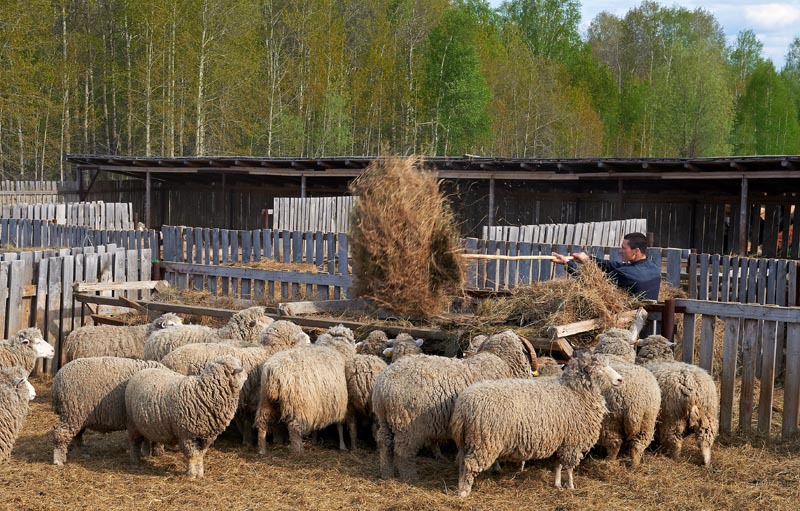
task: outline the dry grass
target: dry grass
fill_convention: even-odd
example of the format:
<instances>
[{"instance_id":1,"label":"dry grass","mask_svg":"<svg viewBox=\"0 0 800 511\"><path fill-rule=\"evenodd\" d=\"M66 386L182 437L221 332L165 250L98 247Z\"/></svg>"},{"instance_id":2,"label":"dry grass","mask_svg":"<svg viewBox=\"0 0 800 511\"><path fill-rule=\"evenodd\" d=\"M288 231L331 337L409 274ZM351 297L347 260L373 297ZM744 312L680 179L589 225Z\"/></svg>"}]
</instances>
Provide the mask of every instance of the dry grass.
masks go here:
<instances>
[{"instance_id":1,"label":"dry grass","mask_svg":"<svg viewBox=\"0 0 800 511\"><path fill-rule=\"evenodd\" d=\"M374 299L387 310L406 316L425 318L442 312L450 301L450 295L460 291L464 278L464 264L459 254L458 235L453 214L435 176L421 168L423 164L417 158L396 158L377 159L350 186L351 194L358 196L353 209L349 240L352 256L353 273L355 277L354 295Z\"/></svg>"},{"instance_id":2,"label":"dry grass","mask_svg":"<svg viewBox=\"0 0 800 511\"><path fill-rule=\"evenodd\" d=\"M313 274L319 273L319 270L317 266L313 264L278 262L272 259L267 259L265 258L258 261L229 263L221 264L220 266L243 268L248 268L275 271L294 271Z\"/></svg>"},{"instance_id":3,"label":"dry grass","mask_svg":"<svg viewBox=\"0 0 800 511\"><path fill-rule=\"evenodd\" d=\"M333 442L309 447L304 455L293 454L285 446L271 447L264 458L239 446L237 435L225 435L213 445L206 457L206 477L196 482L183 477L183 457L174 451L136 467L129 464L124 432L106 434L86 433L86 457L72 457L65 467L52 466L51 430L56 420L49 403L49 381L34 381L39 394L10 461L0 466L1 509L18 510L91 509L121 510L130 509L340 510L345 509L383 510L587 510L709 510L753 508L768 509L796 509L800 493L800 442L752 445L740 439L726 441L714 447L712 468L697 466L701 454L690 444L677 462L653 453L646 454L644 466L634 472L620 464L590 457L576 470L576 491L553 489L552 460L531 463L521 475L508 463L501 474L480 475L470 498L463 500L453 495L458 481L456 465L426 457L420 457L421 483L413 484L378 480L378 456L372 449L356 453L335 451Z\"/></svg>"}]
</instances>

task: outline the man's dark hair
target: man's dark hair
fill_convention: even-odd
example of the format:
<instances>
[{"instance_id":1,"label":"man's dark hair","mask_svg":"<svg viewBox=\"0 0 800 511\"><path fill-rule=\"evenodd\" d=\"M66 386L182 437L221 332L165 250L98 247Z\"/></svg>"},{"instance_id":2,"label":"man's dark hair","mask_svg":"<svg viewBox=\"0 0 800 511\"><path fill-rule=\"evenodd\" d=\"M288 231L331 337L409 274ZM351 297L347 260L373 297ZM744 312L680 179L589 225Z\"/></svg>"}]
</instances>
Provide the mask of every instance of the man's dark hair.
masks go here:
<instances>
[{"instance_id":1,"label":"man's dark hair","mask_svg":"<svg viewBox=\"0 0 800 511\"><path fill-rule=\"evenodd\" d=\"M642 254L646 254L648 246L647 241L647 237L642 233L635 232L633 233L629 233L624 236L624 240L627 240L630 248L633 249L639 249Z\"/></svg>"}]
</instances>

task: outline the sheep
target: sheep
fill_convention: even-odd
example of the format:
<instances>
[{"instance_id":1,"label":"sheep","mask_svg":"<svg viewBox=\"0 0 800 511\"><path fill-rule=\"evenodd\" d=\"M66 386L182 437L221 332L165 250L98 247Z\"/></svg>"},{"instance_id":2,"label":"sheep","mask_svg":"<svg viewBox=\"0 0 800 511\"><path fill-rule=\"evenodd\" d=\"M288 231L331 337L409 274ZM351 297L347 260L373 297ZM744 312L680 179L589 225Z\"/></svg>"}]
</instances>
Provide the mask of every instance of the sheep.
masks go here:
<instances>
[{"instance_id":1,"label":"sheep","mask_svg":"<svg viewBox=\"0 0 800 511\"><path fill-rule=\"evenodd\" d=\"M187 462L186 474L191 478L202 478L204 474L204 455L219 434L223 432L232 420L236 410L240 391L247 377L238 358L226 355L216 359L198 376L184 376L166 368L145 369L132 376L125 390L125 404L127 416L127 431L130 448L131 461L136 464L140 461L141 445L144 440L167 445L178 444Z\"/></svg>"},{"instance_id":2,"label":"sheep","mask_svg":"<svg viewBox=\"0 0 800 511\"><path fill-rule=\"evenodd\" d=\"M29 375L33 369L37 358L53 359L55 352L54 348L44 340L40 330L37 328L27 328L19 331L13 336L7 340L0 342L0 368L20 367L26 370L26 375Z\"/></svg>"},{"instance_id":3,"label":"sheep","mask_svg":"<svg viewBox=\"0 0 800 511\"><path fill-rule=\"evenodd\" d=\"M172 313L167 313L146 324L142 325L126 326L98 325L81 327L69 334L64 343L64 350L66 362L81 358L107 356L126 358L143 359L145 342L153 332L175 326L182 325L182 318Z\"/></svg>"},{"instance_id":4,"label":"sheep","mask_svg":"<svg viewBox=\"0 0 800 511\"><path fill-rule=\"evenodd\" d=\"M363 355L369 355L380 356L388 343L388 338L385 332L381 330L373 330L368 334L367 338L363 341L356 343L356 353Z\"/></svg>"},{"instance_id":5,"label":"sheep","mask_svg":"<svg viewBox=\"0 0 800 511\"><path fill-rule=\"evenodd\" d=\"M602 392L605 387L622 384L622 378L599 356L582 353L571 359L560 378L508 379L475 383L463 390L456 399L450 423L453 438L458 448L459 481L458 490L461 497L469 496L476 475L491 466L497 458L515 461L546 458L555 454L559 460L555 472L555 487L561 487L561 468L567 469L567 488L574 488L573 470L580 462L583 456L598 440L606 407Z\"/></svg>"},{"instance_id":6,"label":"sheep","mask_svg":"<svg viewBox=\"0 0 800 511\"><path fill-rule=\"evenodd\" d=\"M486 335L478 335L471 339L467 347L463 352L463 357L466 358L476 354L481 346L488 338Z\"/></svg>"},{"instance_id":7,"label":"sheep","mask_svg":"<svg viewBox=\"0 0 800 511\"><path fill-rule=\"evenodd\" d=\"M262 367L259 402L255 421L258 432L258 445L260 454L266 454L266 435L271 425L280 420L287 425L292 449L297 452L303 452L302 435L317 430L336 423L339 435L339 449L346 450L343 435L343 424L346 417L348 398L345 367L352 362L355 352L355 342L351 330L338 324L319 336L315 344L301 347L279 353L267 360Z\"/></svg>"},{"instance_id":8,"label":"sheep","mask_svg":"<svg viewBox=\"0 0 800 511\"><path fill-rule=\"evenodd\" d=\"M357 417L363 417L372 418L371 396L375 381L378 375L387 367L387 363L381 358L375 355L355 354L351 363L346 365L345 370L348 400L346 416L351 447L354 451L357 447ZM390 348L386 348L384 352Z\"/></svg>"},{"instance_id":9,"label":"sheep","mask_svg":"<svg viewBox=\"0 0 800 511\"><path fill-rule=\"evenodd\" d=\"M711 462L711 449L718 433L719 423L719 403L717 391L714 381L707 371L691 364L675 361L671 343L661 336L653 335L638 342L641 347L636 358L636 363L642 365L653 373L659 385L661 393L661 403L656 430L656 438L659 443L674 460L681 452L684 437L694 432L697 444L701 451L704 465L708 466Z\"/></svg>"},{"instance_id":10,"label":"sheep","mask_svg":"<svg viewBox=\"0 0 800 511\"><path fill-rule=\"evenodd\" d=\"M626 334L621 336L603 335L595 348L595 352L606 356L612 368L616 370L627 383L623 386L606 388L603 392L609 412L604 419L599 444L605 449L610 460L614 461L624 445L631 444L631 464L634 469L640 465L644 451L653 440L661 402L661 394L659 385L652 373L643 367L635 365L635 352L630 342L631 337Z\"/></svg>"},{"instance_id":11,"label":"sheep","mask_svg":"<svg viewBox=\"0 0 800 511\"><path fill-rule=\"evenodd\" d=\"M83 434L86 429L102 432L120 431L127 429L127 421L124 397L125 390L130 377L143 369L164 368L159 362L113 357L92 357L77 359L66 364L55 375L52 386L52 401L53 411L60 418L53 430L54 451L53 460L54 465L63 465L67 460L67 452L70 444L79 449L83 443Z\"/></svg>"},{"instance_id":12,"label":"sheep","mask_svg":"<svg viewBox=\"0 0 800 511\"><path fill-rule=\"evenodd\" d=\"M390 359L394 363L406 356L420 354L422 353L421 347L424 343L423 339L414 339L409 334L402 333L396 337L398 338L388 341L389 347L383 350L382 354L385 358Z\"/></svg>"},{"instance_id":13,"label":"sheep","mask_svg":"<svg viewBox=\"0 0 800 511\"><path fill-rule=\"evenodd\" d=\"M24 425L29 411L29 401L33 400L36 395L35 390L26 378L28 374L25 368L17 367L0 369L0 462L6 461L10 456L16 440Z\"/></svg>"},{"instance_id":14,"label":"sheep","mask_svg":"<svg viewBox=\"0 0 800 511\"><path fill-rule=\"evenodd\" d=\"M559 364L556 360L550 357L537 357L539 377L560 377L563 373L563 364Z\"/></svg>"},{"instance_id":15,"label":"sheep","mask_svg":"<svg viewBox=\"0 0 800 511\"><path fill-rule=\"evenodd\" d=\"M168 353L180 346L195 343L212 343L227 342L232 344L241 343L257 344L264 329L272 323L273 319L267 316L264 307L250 307L232 315L226 326L216 329L198 325L183 325L155 332L145 341L144 359L159 361Z\"/></svg>"},{"instance_id":16,"label":"sheep","mask_svg":"<svg viewBox=\"0 0 800 511\"><path fill-rule=\"evenodd\" d=\"M261 368L264 362L277 352L299 346L310 344L310 340L300 327L290 321L278 320L267 327L261 337L261 344L254 347L239 347L224 343L205 343L184 345L167 354L161 361L165 366L183 375L198 375L213 360L223 355L230 355L239 358L247 375L247 379L240 393L236 422L243 436L243 445L251 445L252 416L256 413L261 375Z\"/></svg>"},{"instance_id":17,"label":"sheep","mask_svg":"<svg viewBox=\"0 0 800 511\"><path fill-rule=\"evenodd\" d=\"M538 368L535 352L529 342L512 331L508 330L491 336L482 345L478 353L468 358L461 359L424 355L410 356L390 365L377 378L373 392L373 410L378 422L378 444L380 455L381 477L390 478L394 476L395 461L401 479L417 479L414 456L422 446L450 440L449 422L455 400L459 392L471 384L482 380L506 378L527 378Z\"/></svg>"}]
</instances>

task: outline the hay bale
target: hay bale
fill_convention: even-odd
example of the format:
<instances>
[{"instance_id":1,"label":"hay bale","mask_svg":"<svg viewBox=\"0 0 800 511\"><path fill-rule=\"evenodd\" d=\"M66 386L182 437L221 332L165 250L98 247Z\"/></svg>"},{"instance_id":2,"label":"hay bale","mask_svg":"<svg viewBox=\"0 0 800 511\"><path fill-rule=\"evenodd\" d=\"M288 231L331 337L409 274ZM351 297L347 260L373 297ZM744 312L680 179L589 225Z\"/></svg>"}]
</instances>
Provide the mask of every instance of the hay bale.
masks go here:
<instances>
[{"instance_id":1,"label":"hay bale","mask_svg":"<svg viewBox=\"0 0 800 511\"><path fill-rule=\"evenodd\" d=\"M382 307L395 313L412 317L426 317L440 313L450 301L450 294L460 291L464 277L464 265L459 253L458 234L452 211L435 175L422 169L422 161L417 158L388 157L376 160L350 186L351 193L358 197L353 208L349 241L353 257L354 293L358 296L372 299L380 303Z\"/></svg>"}]
</instances>

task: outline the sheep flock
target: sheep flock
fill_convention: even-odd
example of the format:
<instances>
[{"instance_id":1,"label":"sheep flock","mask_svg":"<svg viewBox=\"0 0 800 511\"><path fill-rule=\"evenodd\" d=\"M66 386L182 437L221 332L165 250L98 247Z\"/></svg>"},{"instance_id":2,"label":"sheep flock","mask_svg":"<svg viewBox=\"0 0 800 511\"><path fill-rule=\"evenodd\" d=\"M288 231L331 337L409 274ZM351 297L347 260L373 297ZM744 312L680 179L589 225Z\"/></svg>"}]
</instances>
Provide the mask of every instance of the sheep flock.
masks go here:
<instances>
[{"instance_id":1,"label":"sheep flock","mask_svg":"<svg viewBox=\"0 0 800 511\"><path fill-rule=\"evenodd\" d=\"M475 337L459 358L423 354L424 342L402 333L394 339L378 330L358 335L341 324L318 334L313 344L307 332L289 321L273 321L263 308L250 308L220 329L197 329L172 314L136 328L85 327L72 338L74 351L52 381L52 406L58 420L52 434L53 464L75 463L97 454L83 444L84 431L127 431L130 464L146 463L167 448L177 448L185 456L187 477L200 478L206 474L205 454L228 427L239 432L245 449L265 454L270 443L277 449L288 443L297 453L324 428L336 425L340 450L375 449L381 466L375 477L417 480L416 457L423 448L449 460L458 476L458 495L468 497L476 484L480 492L480 474L501 462L521 463L553 457L554 486L575 488L574 470L589 451L614 463L639 467L646 448L676 458L684 437L694 435L706 466L710 464L718 427L719 403L714 382L705 370L675 361L670 342L656 335L640 341L627 330L613 329L599 336L596 349L579 351L563 365L548 357L538 357L530 343L511 329ZM35 393L27 380L36 359L54 356L35 329L26 329L0 344L0 462L8 462ZM99 345L104 336L119 356L112 356Z\"/></svg>"}]
</instances>

